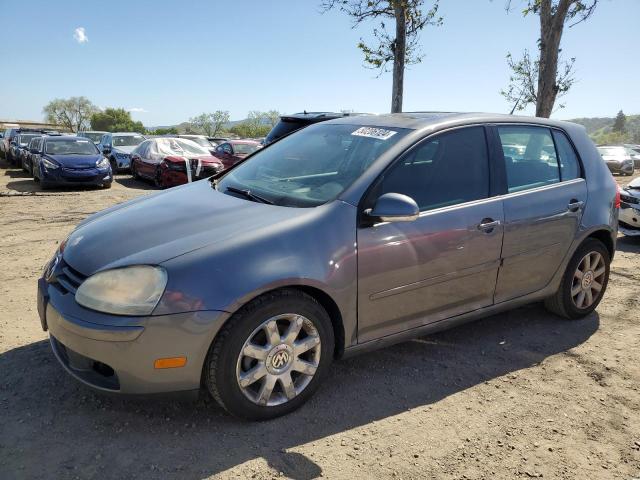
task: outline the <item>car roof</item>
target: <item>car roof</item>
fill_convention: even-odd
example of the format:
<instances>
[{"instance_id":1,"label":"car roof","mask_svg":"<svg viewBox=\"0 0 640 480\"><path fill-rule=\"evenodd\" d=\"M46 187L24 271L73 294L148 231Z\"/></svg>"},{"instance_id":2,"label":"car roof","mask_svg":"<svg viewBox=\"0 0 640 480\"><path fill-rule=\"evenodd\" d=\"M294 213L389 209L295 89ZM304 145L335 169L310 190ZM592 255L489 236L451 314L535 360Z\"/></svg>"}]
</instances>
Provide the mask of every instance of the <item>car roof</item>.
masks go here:
<instances>
[{"instance_id":1,"label":"car roof","mask_svg":"<svg viewBox=\"0 0 640 480\"><path fill-rule=\"evenodd\" d=\"M42 135L45 139L46 140L56 141L67 140L80 141L84 141L86 140L81 137L77 137L76 135Z\"/></svg>"},{"instance_id":2,"label":"car roof","mask_svg":"<svg viewBox=\"0 0 640 480\"><path fill-rule=\"evenodd\" d=\"M133 136L137 135L140 136L144 136L140 133L136 132L112 132L110 133L114 136ZM104 133L108 133L110 132L106 132Z\"/></svg>"},{"instance_id":3,"label":"car roof","mask_svg":"<svg viewBox=\"0 0 640 480\"><path fill-rule=\"evenodd\" d=\"M492 123L512 123L537 124L562 128L572 125L577 127L577 124L544 118L504 114L484 113L438 112L404 112L404 113L350 116L326 121L326 123L337 124L348 124L377 127L402 128L417 130L425 130L438 129L443 127L479 123L483 124Z\"/></svg>"},{"instance_id":4,"label":"car roof","mask_svg":"<svg viewBox=\"0 0 640 480\"><path fill-rule=\"evenodd\" d=\"M232 140L227 140L226 143L239 144L258 144L260 143L254 140L240 139L230 139Z\"/></svg>"}]
</instances>

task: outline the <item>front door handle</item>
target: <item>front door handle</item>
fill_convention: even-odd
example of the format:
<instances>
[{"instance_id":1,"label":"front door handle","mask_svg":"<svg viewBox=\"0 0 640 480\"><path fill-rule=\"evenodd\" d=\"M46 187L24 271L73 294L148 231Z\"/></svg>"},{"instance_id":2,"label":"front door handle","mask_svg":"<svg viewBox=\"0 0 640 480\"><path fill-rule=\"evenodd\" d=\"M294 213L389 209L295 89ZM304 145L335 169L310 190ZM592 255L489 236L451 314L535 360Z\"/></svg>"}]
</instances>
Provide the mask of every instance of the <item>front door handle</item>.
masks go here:
<instances>
[{"instance_id":1,"label":"front door handle","mask_svg":"<svg viewBox=\"0 0 640 480\"><path fill-rule=\"evenodd\" d=\"M572 199L568 205L567 204L567 209L572 212L576 212L580 210L583 207L584 203L583 201L579 201L576 199Z\"/></svg>"},{"instance_id":2,"label":"front door handle","mask_svg":"<svg viewBox=\"0 0 640 480\"><path fill-rule=\"evenodd\" d=\"M500 226L501 222L498 220L494 220L490 218L484 218L477 226L477 228L485 233L492 233L495 228L499 226Z\"/></svg>"}]
</instances>

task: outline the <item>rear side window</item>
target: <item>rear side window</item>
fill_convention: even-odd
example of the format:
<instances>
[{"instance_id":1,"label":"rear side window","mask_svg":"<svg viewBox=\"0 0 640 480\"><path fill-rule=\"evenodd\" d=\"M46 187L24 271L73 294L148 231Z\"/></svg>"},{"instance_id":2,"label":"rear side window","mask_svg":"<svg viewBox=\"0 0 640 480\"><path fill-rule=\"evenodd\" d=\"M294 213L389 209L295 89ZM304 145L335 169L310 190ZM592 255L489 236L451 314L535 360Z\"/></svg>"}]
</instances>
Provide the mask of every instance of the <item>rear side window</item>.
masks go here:
<instances>
[{"instance_id":1,"label":"rear side window","mask_svg":"<svg viewBox=\"0 0 640 480\"><path fill-rule=\"evenodd\" d=\"M503 150L508 188L510 193L539 187L559 182L560 176L558 161L552 135L550 129L541 127L521 126L499 126L498 131Z\"/></svg>"},{"instance_id":2,"label":"rear side window","mask_svg":"<svg viewBox=\"0 0 640 480\"><path fill-rule=\"evenodd\" d=\"M561 180L564 181L575 179L580 177L580 168L578 159L574 149L565 134L558 131L554 130L553 135L555 142L559 159Z\"/></svg>"},{"instance_id":3,"label":"rear side window","mask_svg":"<svg viewBox=\"0 0 640 480\"><path fill-rule=\"evenodd\" d=\"M489 197L489 162L484 127L469 127L440 135L422 143L403 158L383 177L380 194L389 193L401 193L414 199L422 212L424 211L459 204Z\"/></svg>"}]
</instances>

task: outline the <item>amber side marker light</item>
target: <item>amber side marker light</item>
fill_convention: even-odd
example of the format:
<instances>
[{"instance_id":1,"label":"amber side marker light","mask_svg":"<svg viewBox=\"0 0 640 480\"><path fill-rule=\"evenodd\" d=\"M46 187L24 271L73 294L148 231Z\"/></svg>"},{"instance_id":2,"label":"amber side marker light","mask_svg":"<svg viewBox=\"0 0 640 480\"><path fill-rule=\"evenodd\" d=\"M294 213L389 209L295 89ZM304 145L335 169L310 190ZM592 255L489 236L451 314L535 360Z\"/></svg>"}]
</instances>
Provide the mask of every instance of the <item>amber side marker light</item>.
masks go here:
<instances>
[{"instance_id":1,"label":"amber side marker light","mask_svg":"<svg viewBox=\"0 0 640 480\"><path fill-rule=\"evenodd\" d=\"M169 358L162 358L155 360L154 364L154 368L157 369L180 368L185 366L187 362L187 357L171 357Z\"/></svg>"}]
</instances>

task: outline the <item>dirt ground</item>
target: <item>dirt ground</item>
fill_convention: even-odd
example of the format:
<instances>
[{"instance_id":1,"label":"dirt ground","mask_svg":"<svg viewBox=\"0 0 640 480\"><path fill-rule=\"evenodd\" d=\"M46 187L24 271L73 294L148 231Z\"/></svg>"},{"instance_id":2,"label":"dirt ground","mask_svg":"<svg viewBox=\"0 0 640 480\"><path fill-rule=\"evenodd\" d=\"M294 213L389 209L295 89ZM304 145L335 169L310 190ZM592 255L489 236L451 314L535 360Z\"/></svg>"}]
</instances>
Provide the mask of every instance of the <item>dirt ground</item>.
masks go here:
<instances>
[{"instance_id":1,"label":"dirt ground","mask_svg":"<svg viewBox=\"0 0 640 480\"><path fill-rule=\"evenodd\" d=\"M92 392L65 374L51 353L46 334L41 329L36 310L36 278L58 244L85 216L114 204L153 191L151 187L120 174L111 190L70 190L41 192L24 173L0 163L0 479L90 479L153 478L186 479L225 478L448 479L542 478L559 479L640 479L640 239L620 238L607 293L596 313L579 322L563 321L546 312L540 305L533 305L420 339L333 364L329 379L308 405L288 417L265 423L245 423L232 418L204 397L196 402L171 399L136 400L108 397Z\"/></svg>"}]
</instances>

